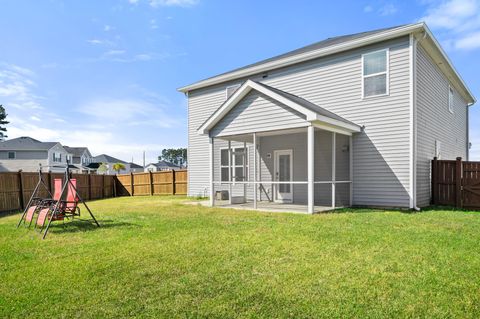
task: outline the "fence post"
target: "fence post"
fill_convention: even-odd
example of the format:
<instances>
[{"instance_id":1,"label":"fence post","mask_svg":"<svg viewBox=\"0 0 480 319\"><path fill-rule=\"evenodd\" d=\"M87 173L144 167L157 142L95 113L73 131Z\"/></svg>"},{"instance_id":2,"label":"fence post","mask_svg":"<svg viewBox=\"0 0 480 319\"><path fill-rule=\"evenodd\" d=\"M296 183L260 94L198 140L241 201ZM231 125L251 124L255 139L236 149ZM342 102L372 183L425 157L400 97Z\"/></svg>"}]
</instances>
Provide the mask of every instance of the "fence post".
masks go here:
<instances>
[{"instance_id":1,"label":"fence post","mask_svg":"<svg viewBox=\"0 0 480 319\"><path fill-rule=\"evenodd\" d=\"M25 208L24 201L24 197L23 180L23 173L21 169L18 171L18 175L19 193L19 201L20 207L23 211Z\"/></svg>"},{"instance_id":2,"label":"fence post","mask_svg":"<svg viewBox=\"0 0 480 319\"><path fill-rule=\"evenodd\" d=\"M172 169L171 171L172 173L172 195L175 195L176 193L176 171Z\"/></svg>"},{"instance_id":3,"label":"fence post","mask_svg":"<svg viewBox=\"0 0 480 319\"><path fill-rule=\"evenodd\" d=\"M153 196L154 192L153 177L152 171L149 171L149 175L150 187L150 195Z\"/></svg>"},{"instance_id":4,"label":"fence post","mask_svg":"<svg viewBox=\"0 0 480 319\"><path fill-rule=\"evenodd\" d=\"M105 197L105 175L102 175L102 187L101 198L104 199Z\"/></svg>"},{"instance_id":5,"label":"fence post","mask_svg":"<svg viewBox=\"0 0 480 319\"><path fill-rule=\"evenodd\" d=\"M456 188L456 198L455 202L457 208L462 208L462 158L457 156L456 161L456 172L455 174L456 180L455 184Z\"/></svg>"},{"instance_id":6,"label":"fence post","mask_svg":"<svg viewBox=\"0 0 480 319\"><path fill-rule=\"evenodd\" d=\"M117 175L113 175L112 178L113 195L113 197L117 197L117 185L116 187L118 180Z\"/></svg>"},{"instance_id":7,"label":"fence post","mask_svg":"<svg viewBox=\"0 0 480 319\"><path fill-rule=\"evenodd\" d=\"M91 176L89 173L87 176L87 186L88 186L87 190L88 200L91 200Z\"/></svg>"},{"instance_id":8,"label":"fence post","mask_svg":"<svg viewBox=\"0 0 480 319\"><path fill-rule=\"evenodd\" d=\"M134 177L133 172L130 172L130 176L131 192L131 196L134 196Z\"/></svg>"},{"instance_id":9,"label":"fence post","mask_svg":"<svg viewBox=\"0 0 480 319\"><path fill-rule=\"evenodd\" d=\"M432 203L433 205L437 205L438 203L438 188L437 190L438 183L437 178L438 170L438 166L437 157L434 157L433 161L432 162L432 166L431 179L432 183L431 187L432 195Z\"/></svg>"}]
</instances>

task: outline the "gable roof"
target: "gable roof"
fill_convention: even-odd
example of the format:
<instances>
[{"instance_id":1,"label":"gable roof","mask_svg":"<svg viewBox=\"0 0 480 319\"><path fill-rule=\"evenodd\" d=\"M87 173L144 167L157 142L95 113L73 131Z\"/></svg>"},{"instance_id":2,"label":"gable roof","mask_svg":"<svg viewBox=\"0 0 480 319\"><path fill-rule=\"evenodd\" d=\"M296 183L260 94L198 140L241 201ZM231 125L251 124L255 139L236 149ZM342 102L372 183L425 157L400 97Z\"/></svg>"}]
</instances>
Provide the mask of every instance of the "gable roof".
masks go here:
<instances>
[{"instance_id":1,"label":"gable roof","mask_svg":"<svg viewBox=\"0 0 480 319\"><path fill-rule=\"evenodd\" d=\"M86 147L75 147L63 146L66 151L76 157L81 157L85 151L88 151L88 148Z\"/></svg>"},{"instance_id":2,"label":"gable roof","mask_svg":"<svg viewBox=\"0 0 480 319\"><path fill-rule=\"evenodd\" d=\"M151 163L146 166L148 166L152 165L158 168L168 167L179 168L179 166L170 162L162 160L155 163Z\"/></svg>"},{"instance_id":3,"label":"gable roof","mask_svg":"<svg viewBox=\"0 0 480 319\"><path fill-rule=\"evenodd\" d=\"M0 149L3 150L19 151L22 150L43 150L48 151L56 145L60 143L56 142L42 142L38 140L34 139L30 137L20 137L0 142Z\"/></svg>"},{"instance_id":4,"label":"gable roof","mask_svg":"<svg viewBox=\"0 0 480 319\"><path fill-rule=\"evenodd\" d=\"M129 162L131 168L142 168L143 170L143 166L137 164L133 162Z\"/></svg>"},{"instance_id":5,"label":"gable roof","mask_svg":"<svg viewBox=\"0 0 480 319\"><path fill-rule=\"evenodd\" d=\"M412 34L423 34L428 37L431 44L427 49L432 55L437 57L438 61L437 64L442 65L442 71L451 76L458 84L466 100L471 104L475 103L475 98L465 83L440 45L424 22L410 24L347 35L330 38L283 54L267 59L211 77L180 88L177 90L186 93L193 90L225 82L260 74L265 72L337 53L368 45Z\"/></svg>"},{"instance_id":6,"label":"gable roof","mask_svg":"<svg viewBox=\"0 0 480 319\"><path fill-rule=\"evenodd\" d=\"M108 155L106 154L103 154L93 157L93 162L100 163L117 163L128 164L128 163L124 161Z\"/></svg>"},{"instance_id":7,"label":"gable roof","mask_svg":"<svg viewBox=\"0 0 480 319\"><path fill-rule=\"evenodd\" d=\"M198 134L206 134L236 105L253 89L283 104L304 115L309 122L320 122L346 131L347 132L361 132L361 126L358 125L341 117L336 114L325 109L298 96L289 93L255 81L247 80L234 92L198 129Z\"/></svg>"}]
</instances>

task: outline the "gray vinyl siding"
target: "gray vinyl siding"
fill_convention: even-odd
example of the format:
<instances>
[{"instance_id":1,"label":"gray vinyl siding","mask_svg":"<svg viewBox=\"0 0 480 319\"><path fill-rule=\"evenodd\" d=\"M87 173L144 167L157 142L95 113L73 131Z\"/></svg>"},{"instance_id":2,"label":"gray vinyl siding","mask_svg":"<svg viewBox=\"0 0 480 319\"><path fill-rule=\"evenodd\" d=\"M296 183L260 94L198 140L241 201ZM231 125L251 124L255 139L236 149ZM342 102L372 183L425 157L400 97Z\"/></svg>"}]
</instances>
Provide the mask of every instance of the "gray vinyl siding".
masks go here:
<instances>
[{"instance_id":1,"label":"gray vinyl siding","mask_svg":"<svg viewBox=\"0 0 480 319\"><path fill-rule=\"evenodd\" d=\"M28 160L33 159L31 160L46 159L47 157L47 151L37 151L31 150L33 151L0 151L0 160ZM15 159L9 159L8 157L8 153L10 152L15 152Z\"/></svg>"},{"instance_id":2,"label":"gray vinyl siding","mask_svg":"<svg viewBox=\"0 0 480 319\"><path fill-rule=\"evenodd\" d=\"M252 90L226 115L222 119L210 132L210 136L224 136L251 133L261 131L268 131L289 128L305 127L310 124L305 120L305 116L294 110L282 104L259 92Z\"/></svg>"},{"instance_id":3,"label":"gray vinyl siding","mask_svg":"<svg viewBox=\"0 0 480 319\"><path fill-rule=\"evenodd\" d=\"M453 115L448 108L449 82L425 51L422 46L418 44L416 54L416 135L417 145L416 150L417 206L422 207L429 205L430 201L430 183L431 161L435 155L435 140L441 141L441 159L454 159L458 157L466 158L468 150L467 125L467 115L468 109L467 104L459 94L454 90L454 110Z\"/></svg>"},{"instance_id":4,"label":"gray vinyl siding","mask_svg":"<svg viewBox=\"0 0 480 319\"><path fill-rule=\"evenodd\" d=\"M285 68L271 71L265 79L260 75L249 78L302 97L357 124L366 126L364 132L355 134L353 141L354 147L354 182L353 205L409 207L409 201L409 120L410 111L409 86L409 40L407 36L397 39L299 64ZM246 79L242 79L189 92L189 196L208 194L209 172L209 156L208 137L197 135L197 129L225 100L225 87L242 82ZM362 84L361 55L367 52L384 48L389 48L390 61L389 96L362 99Z\"/></svg>"}]
</instances>

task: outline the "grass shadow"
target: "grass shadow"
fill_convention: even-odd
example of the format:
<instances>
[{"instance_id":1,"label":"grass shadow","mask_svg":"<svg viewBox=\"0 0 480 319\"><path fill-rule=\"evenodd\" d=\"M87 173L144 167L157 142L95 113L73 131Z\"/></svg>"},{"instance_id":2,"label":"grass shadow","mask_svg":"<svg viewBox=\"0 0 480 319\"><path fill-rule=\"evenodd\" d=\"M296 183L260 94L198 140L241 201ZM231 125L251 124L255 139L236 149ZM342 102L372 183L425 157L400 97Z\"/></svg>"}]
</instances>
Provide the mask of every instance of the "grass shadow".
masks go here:
<instances>
[{"instance_id":1,"label":"grass shadow","mask_svg":"<svg viewBox=\"0 0 480 319\"><path fill-rule=\"evenodd\" d=\"M143 227L139 225L127 222L122 222L111 220L98 220L100 227L95 224L93 220L83 220L75 219L77 220L68 221L63 224L62 222L53 223L50 227L49 232L57 234L66 233L86 232L93 231L100 229L120 228L125 227Z\"/></svg>"},{"instance_id":2,"label":"grass shadow","mask_svg":"<svg viewBox=\"0 0 480 319\"><path fill-rule=\"evenodd\" d=\"M2 218L18 214L22 214L23 212L24 211L16 210L12 210L8 211L4 211L0 212L0 218Z\"/></svg>"}]
</instances>

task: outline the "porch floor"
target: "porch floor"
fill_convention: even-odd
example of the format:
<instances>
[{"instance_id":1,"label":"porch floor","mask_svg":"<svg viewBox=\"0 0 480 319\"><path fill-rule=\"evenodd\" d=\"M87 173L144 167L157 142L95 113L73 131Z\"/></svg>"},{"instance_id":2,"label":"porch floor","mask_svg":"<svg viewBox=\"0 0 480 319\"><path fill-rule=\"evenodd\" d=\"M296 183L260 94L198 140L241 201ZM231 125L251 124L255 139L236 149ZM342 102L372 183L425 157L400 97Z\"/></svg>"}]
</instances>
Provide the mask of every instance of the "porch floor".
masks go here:
<instances>
[{"instance_id":1,"label":"porch floor","mask_svg":"<svg viewBox=\"0 0 480 319\"><path fill-rule=\"evenodd\" d=\"M307 214L307 205L298 204L290 203L283 203L263 201L257 201L257 211L276 212L287 212L300 213ZM253 206L253 202L249 201L245 203L237 204L229 204L229 200L215 200L215 207L224 208L236 209L243 210L254 210ZM332 210L332 207L328 206L314 206L314 213L318 213L327 211ZM209 201L202 201L200 202L191 202L197 204L199 203L203 206L209 206Z\"/></svg>"}]
</instances>

